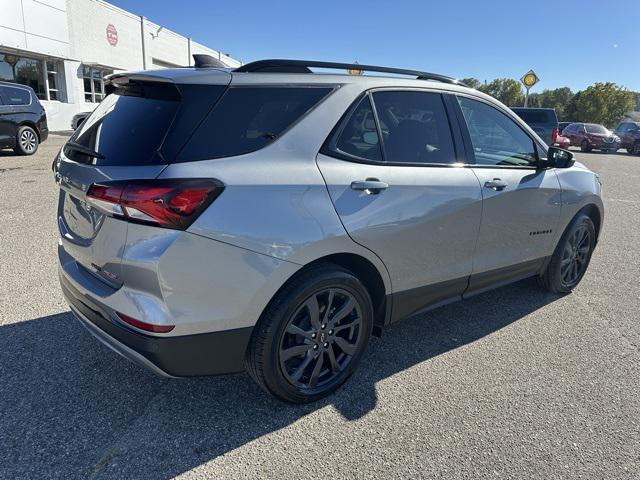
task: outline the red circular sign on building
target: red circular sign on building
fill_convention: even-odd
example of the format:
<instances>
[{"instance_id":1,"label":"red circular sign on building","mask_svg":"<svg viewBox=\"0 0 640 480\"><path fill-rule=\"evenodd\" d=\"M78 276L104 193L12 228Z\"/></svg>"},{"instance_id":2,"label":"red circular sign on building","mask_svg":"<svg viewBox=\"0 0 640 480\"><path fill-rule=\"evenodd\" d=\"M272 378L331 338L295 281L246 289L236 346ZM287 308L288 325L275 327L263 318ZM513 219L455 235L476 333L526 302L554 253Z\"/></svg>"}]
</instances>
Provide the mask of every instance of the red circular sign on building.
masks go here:
<instances>
[{"instance_id":1,"label":"red circular sign on building","mask_svg":"<svg viewBox=\"0 0 640 480\"><path fill-rule=\"evenodd\" d=\"M108 24L106 28L106 35L108 43L113 46L116 46L118 42L118 34L116 29L114 25L112 24Z\"/></svg>"}]
</instances>

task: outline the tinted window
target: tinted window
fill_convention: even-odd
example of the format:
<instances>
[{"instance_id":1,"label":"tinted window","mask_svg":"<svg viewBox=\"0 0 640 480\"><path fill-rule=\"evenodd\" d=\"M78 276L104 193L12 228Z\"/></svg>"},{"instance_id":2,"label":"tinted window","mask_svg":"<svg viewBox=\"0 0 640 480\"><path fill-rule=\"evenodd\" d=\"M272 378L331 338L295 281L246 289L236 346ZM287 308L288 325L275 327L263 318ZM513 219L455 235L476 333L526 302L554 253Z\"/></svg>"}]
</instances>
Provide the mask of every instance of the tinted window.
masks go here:
<instances>
[{"instance_id":1,"label":"tinted window","mask_svg":"<svg viewBox=\"0 0 640 480\"><path fill-rule=\"evenodd\" d=\"M9 105L29 105L31 102L31 96L29 91L23 88L15 88L4 86L0 87L0 94L3 98L4 104Z\"/></svg>"},{"instance_id":2,"label":"tinted window","mask_svg":"<svg viewBox=\"0 0 640 480\"><path fill-rule=\"evenodd\" d=\"M365 96L347 120L341 125L335 145L328 147L332 150L368 160L377 161L381 161L382 157L377 129L373 111L370 101L369 96Z\"/></svg>"},{"instance_id":3,"label":"tinted window","mask_svg":"<svg viewBox=\"0 0 640 480\"><path fill-rule=\"evenodd\" d=\"M467 98L459 97L458 99L468 128L475 156L476 163L481 165L526 166L535 164L537 160L536 152L533 140L509 117L496 109L482 102Z\"/></svg>"},{"instance_id":4,"label":"tinted window","mask_svg":"<svg viewBox=\"0 0 640 480\"><path fill-rule=\"evenodd\" d=\"M528 124L551 124L555 123L555 120L549 111L539 110L526 110L514 109L515 113Z\"/></svg>"},{"instance_id":5,"label":"tinted window","mask_svg":"<svg viewBox=\"0 0 640 480\"><path fill-rule=\"evenodd\" d=\"M99 154L105 158L98 159L86 155L68 146L65 149L65 155L78 162L114 165L143 165L158 162L157 152L171 124L180 103L180 98L175 87L132 86L131 88L108 95L82 124L70 139L70 143L74 142Z\"/></svg>"},{"instance_id":6,"label":"tinted window","mask_svg":"<svg viewBox=\"0 0 640 480\"><path fill-rule=\"evenodd\" d=\"M386 91L373 93L373 98L383 137L384 160L388 162L405 163L423 163L448 164L456 162L455 152L448 119L441 95L433 93L410 91Z\"/></svg>"},{"instance_id":7,"label":"tinted window","mask_svg":"<svg viewBox=\"0 0 640 480\"><path fill-rule=\"evenodd\" d=\"M604 126L595 124L586 124L585 126L587 133L598 134L608 134L609 132Z\"/></svg>"},{"instance_id":8,"label":"tinted window","mask_svg":"<svg viewBox=\"0 0 640 480\"><path fill-rule=\"evenodd\" d=\"M181 154L178 161L189 161L237 155L257 150L267 145L277 138L290 126L307 112L332 90L327 87L230 87L222 98L198 129Z\"/></svg>"}]
</instances>

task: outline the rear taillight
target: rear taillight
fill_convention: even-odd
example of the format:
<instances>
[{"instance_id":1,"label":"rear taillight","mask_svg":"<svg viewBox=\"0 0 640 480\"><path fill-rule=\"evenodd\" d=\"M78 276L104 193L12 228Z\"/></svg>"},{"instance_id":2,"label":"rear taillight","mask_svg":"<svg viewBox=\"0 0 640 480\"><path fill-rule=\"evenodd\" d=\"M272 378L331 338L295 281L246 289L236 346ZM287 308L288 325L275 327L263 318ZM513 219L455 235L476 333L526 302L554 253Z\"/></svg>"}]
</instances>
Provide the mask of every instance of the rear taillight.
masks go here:
<instances>
[{"instance_id":1,"label":"rear taillight","mask_svg":"<svg viewBox=\"0 0 640 480\"><path fill-rule=\"evenodd\" d=\"M555 142L558 136L558 128L553 128L552 131L551 136L553 141Z\"/></svg>"},{"instance_id":2,"label":"rear taillight","mask_svg":"<svg viewBox=\"0 0 640 480\"><path fill-rule=\"evenodd\" d=\"M204 209L220 195L224 189L224 185L216 179L159 179L157 180L138 180L111 182L100 184L92 184L87 193L87 199L94 206L105 213L132 221L151 224L168 228L184 230L190 226Z\"/></svg>"}]
</instances>

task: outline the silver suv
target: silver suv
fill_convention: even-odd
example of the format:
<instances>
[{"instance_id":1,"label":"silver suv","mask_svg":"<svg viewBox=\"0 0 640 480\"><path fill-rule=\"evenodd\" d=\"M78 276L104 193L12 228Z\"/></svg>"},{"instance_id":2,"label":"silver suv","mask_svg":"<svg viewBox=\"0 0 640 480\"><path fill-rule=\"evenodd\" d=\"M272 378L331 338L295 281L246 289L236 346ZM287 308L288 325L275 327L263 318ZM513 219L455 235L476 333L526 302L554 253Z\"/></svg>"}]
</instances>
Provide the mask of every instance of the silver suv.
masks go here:
<instances>
[{"instance_id":1,"label":"silver suv","mask_svg":"<svg viewBox=\"0 0 640 480\"><path fill-rule=\"evenodd\" d=\"M572 153L548 146L513 112L492 98L441 75L370 66L283 60L253 62L232 71L208 66L112 75L107 82L110 93L73 135L53 163L60 189L58 212L60 283L73 312L94 335L120 354L162 375L176 377L246 371L267 391L286 401L309 403L332 392L354 372L371 335L403 317L531 276L539 276L543 286L555 293L572 291L585 274L604 219L598 176L574 161ZM364 70L384 73L376 76L316 73L319 68Z\"/></svg>"}]
</instances>

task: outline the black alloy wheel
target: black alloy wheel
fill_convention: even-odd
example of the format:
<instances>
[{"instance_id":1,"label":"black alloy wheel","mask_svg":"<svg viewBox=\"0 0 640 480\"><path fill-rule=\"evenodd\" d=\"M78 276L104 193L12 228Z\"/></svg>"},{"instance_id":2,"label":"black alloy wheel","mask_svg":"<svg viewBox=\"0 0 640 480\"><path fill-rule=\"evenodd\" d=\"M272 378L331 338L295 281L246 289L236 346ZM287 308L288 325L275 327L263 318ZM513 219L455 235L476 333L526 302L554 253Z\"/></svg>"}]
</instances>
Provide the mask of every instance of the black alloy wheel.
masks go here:
<instances>
[{"instance_id":1,"label":"black alloy wheel","mask_svg":"<svg viewBox=\"0 0 640 480\"><path fill-rule=\"evenodd\" d=\"M361 308L353 295L342 288L326 288L313 293L294 313L290 318L281 340L279 355L280 366L285 377L293 386L302 389L313 389L330 383L343 371L347 368L358 348L359 338L363 333Z\"/></svg>"}]
</instances>

